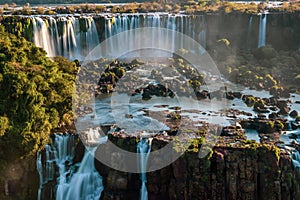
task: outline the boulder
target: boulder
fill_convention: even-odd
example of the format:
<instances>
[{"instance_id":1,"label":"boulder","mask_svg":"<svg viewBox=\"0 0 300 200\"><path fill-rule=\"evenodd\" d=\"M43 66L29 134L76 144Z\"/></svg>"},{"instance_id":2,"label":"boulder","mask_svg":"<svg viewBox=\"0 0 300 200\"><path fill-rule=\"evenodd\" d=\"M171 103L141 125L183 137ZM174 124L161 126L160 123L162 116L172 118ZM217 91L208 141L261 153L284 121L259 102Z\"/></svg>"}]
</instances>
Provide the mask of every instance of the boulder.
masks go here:
<instances>
[{"instance_id":1,"label":"boulder","mask_svg":"<svg viewBox=\"0 0 300 200\"><path fill-rule=\"evenodd\" d=\"M296 118L298 116L298 112L295 110L294 110L290 112L289 116L293 118Z\"/></svg>"}]
</instances>

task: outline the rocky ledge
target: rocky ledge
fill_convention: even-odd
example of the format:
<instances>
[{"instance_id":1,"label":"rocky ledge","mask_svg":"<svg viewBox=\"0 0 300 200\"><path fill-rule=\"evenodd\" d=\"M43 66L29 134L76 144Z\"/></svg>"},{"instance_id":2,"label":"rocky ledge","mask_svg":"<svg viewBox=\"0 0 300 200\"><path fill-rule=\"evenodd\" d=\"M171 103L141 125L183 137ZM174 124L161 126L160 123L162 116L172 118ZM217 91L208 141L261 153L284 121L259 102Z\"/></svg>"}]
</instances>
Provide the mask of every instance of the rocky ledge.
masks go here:
<instances>
[{"instance_id":1,"label":"rocky ledge","mask_svg":"<svg viewBox=\"0 0 300 200\"><path fill-rule=\"evenodd\" d=\"M192 139L191 145L180 158L171 164L161 169L146 174L149 199L227 199L300 199L300 190L299 185L300 173L293 167L290 153L284 150L281 150L272 144L260 144L245 139L242 131L235 132L240 129L231 128L225 129L227 133L231 130L237 134L229 134L219 137L217 144L212 147L209 154L203 158L199 158L199 150L204 143L204 139L198 138ZM141 184L139 174L121 172L110 168L95 160L95 164L96 168L102 176L105 187L101 199L139 199ZM115 132L108 135L110 141L116 145L128 151L136 152L137 145L139 137L119 132ZM172 137L165 135L158 135L153 137L151 151L155 155L155 151L161 148L173 140ZM111 159L115 159L119 156L117 152L112 152ZM174 149L179 150L180 143L175 143ZM105 145L95 153L105 150Z\"/></svg>"}]
</instances>

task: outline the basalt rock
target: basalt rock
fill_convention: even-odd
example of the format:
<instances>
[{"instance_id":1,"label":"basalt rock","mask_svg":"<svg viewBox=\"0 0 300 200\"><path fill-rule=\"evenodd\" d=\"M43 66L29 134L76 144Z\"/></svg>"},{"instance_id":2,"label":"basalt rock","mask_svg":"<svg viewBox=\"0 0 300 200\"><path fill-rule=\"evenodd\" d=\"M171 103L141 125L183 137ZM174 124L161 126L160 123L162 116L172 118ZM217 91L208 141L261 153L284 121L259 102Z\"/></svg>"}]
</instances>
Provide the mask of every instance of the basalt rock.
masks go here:
<instances>
[{"instance_id":1,"label":"basalt rock","mask_svg":"<svg viewBox=\"0 0 300 200\"><path fill-rule=\"evenodd\" d=\"M1 170L0 176L1 174L0 183L0 199L6 200L21 199L37 199L38 190L39 186L39 176L35 166L36 160L35 162L36 156L31 156L24 159L21 159L17 162L7 163L7 166Z\"/></svg>"},{"instance_id":2,"label":"basalt rock","mask_svg":"<svg viewBox=\"0 0 300 200\"><path fill-rule=\"evenodd\" d=\"M260 133L270 134L284 130L288 130L289 128L289 124L288 120L279 118L275 118L277 117L277 114L272 112L270 119L265 118L258 118L243 120L240 121L242 128L247 129L254 129L258 131Z\"/></svg>"},{"instance_id":3,"label":"basalt rock","mask_svg":"<svg viewBox=\"0 0 300 200\"><path fill-rule=\"evenodd\" d=\"M296 118L298 116L298 112L295 110L294 110L290 112L289 116L293 118Z\"/></svg>"},{"instance_id":4,"label":"basalt rock","mask_svg":"<svg viewBox=\"0 0 300 200\"><path fill-rule=\"evenodd\" d=\"M242 135L244 134L244 130L241 127L237 126L227 126L223 128L221 134L221 136L231 136L238 135Z\"/></svg>"},{"instance_id":5,"label":"basalt rock","mask_svg":"<svg viewBox=\"0 0 300 200\"><path fill-rule=\"evenodd\" d=\"M272 199L276 200L287 199L297 199L300 194L299 185L298 181L300 174L295 172L290 155L284 151L280 152L273 148L267 145L260 145L256 147L251 147L250 144L242 147L235 146L231 147L221 142L212 149L212 154L199 158L199 153L194 151L186 152L177 160L161 169L146 173L147 179L148 199L155 200L174 199L185 199L189 200L206 199L218 199L222 200L239 199L244 199L265 200ZM95 160L97 169L102 176L104 184L107 185L103 191L101 199L139 199L141 182L138 174L122 173L110 168L100 163ZM119 144L123 149L128 149L128 146L134 146L133 149L136 148L136 138L122 140ZM166 144L166 140L157 138L153 140L152 148L153 152ZM112 140L117 142L117 135L114 135ZM110 184L112 183L121 183L119 184Z\"/></svg>"}]
</instances>

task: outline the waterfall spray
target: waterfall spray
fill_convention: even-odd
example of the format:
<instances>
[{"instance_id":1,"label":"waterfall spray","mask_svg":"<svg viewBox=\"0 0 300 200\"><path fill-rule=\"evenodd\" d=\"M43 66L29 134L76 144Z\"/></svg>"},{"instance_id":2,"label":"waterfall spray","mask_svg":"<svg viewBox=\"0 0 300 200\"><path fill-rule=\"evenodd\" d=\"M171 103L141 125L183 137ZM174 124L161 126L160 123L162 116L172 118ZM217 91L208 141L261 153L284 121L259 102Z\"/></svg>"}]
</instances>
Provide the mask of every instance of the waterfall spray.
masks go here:
<instances>
[{"instance_id":1,"label":"waterfall spray","mask_svg":"<svg viewBox=\"0 0 300 200\"><path fill-rule=\"evenodd\" d=\"M261 14L260 17L259 31L258 40L258 48L266 45L266 29L267 15L265 14Z\"/></svg>"},{"instance_id":2,"label":"waterfall spray","mask_svg":"<svg viewBox=\"0 0 300 200\"><path fill-rule=\"evenodd\" d=\"M140 200L148 200L148 194L146 184L147 180L146 176L147 164L148 160L151 150L152 138L148 139L141 139L137 146L138 159L139 163L140 171L141 171L140 178L142 182L142 186L140 192Z\"/></svg>"}]
</instances>

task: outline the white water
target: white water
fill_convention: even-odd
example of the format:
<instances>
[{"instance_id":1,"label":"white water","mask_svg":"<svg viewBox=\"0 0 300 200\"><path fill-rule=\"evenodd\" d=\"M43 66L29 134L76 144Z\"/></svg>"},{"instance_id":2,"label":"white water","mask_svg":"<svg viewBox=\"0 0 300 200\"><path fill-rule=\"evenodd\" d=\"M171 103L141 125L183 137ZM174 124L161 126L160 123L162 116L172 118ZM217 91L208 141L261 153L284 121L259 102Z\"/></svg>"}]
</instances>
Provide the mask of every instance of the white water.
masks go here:
<instances>
[{"instance_id":1,"label":"white water","mask_svg":"<svg viewBox=\"0 0 300 200\"><path fill-rule=\"evenodd\" d=\"M34 42L36 46L43 48L47 53L48 56L51 57L55 56L56 54L55 50L53 45L51 45L53 40L50 35L49 32L50 32L49 27L48 21L44 21L43 19L39 17L35 17L32 21L33 25L33 42ZM50 24L51 26L52 24L52 19Z\"/></svg>"},{"instance_id":2,"label":"white water","mask_svg":"<svg viewBox=\"0 0 300 200\"><path fill-rule=\"evenodd\" d=\"M99 44L99 39L102 41L122 32L144 27L166 28L169 32L169 37L167 38L163 35L156 35L156 31L154 29L150 40L154 42L159 41L164 41L171 45L172 51L175 51L175 43L181 44L181 47L184 47L184 37L188 36L198 41L204 49L206 45L206 35L205 16L190 17L192 16L164 14L164 15L155 13L146 15L142 14L107 16L102 16L105 21L104 33L98 33L96 27L93 17L87 16L79 18L72 17L60 17L56 18L50 17L32 17L33 25L33 42L38 46L44 49L49 57L60 55L72 60L75 59L83 60L89 52ZM110 50L109 54L113 54L114 48L121 46L125 42L118 39L114 40L110 40L108 46L100 50L99 55L104 51ZM126 41L129 41L129 47L139 46L136 41L136 35L134 30L126 33ZM178 38L174 31L180 32L185 34ZM188 49L193 49L193 46L189 46ZM86 33L83 27L87 27Z\"/></svg>"},{"instance_id":3,"label":"white water","mask_svg":"<svg viewBox=\"0 0 300 200\"><path fill-rule=\"evenodd\" d=\"M137 158L139 162L139 167L141 172L140 177L142 184L140 191L140 200L148 200L148 194L146 185L147 179L146 175L147 165L148 160L151 150L151 145L152 139L141 139L138 144L137 147L138 158Z\"/></svg>"},{"instance_id":4,"label":"white water","mask_svg":"<svg viewBox=\"0 0 300 200\"><path fill-rule=\"evenodd\" d=\"M37 17L32 17L33 27L33 42L39 47L43 48L47 53L48 57L53 57L59 55L63 56L71 60L76 59L82 60L91 50L99 44L99 40L94 19L91 17L84 17L80 18L70 17L60 17L56 19L52 17L45 18ZM82 19L81 26L86 27L86 31L80 27L80 21Z\"/></svg>"},{"instance_id":5,"label":"white water","mask_svg":"<svg viewBox=\"0 0 300 200\"><path fill-rule=\"evenodd\" d=\"M258 42L258 48L266 45L266 31L267 15L265 14L261 14L260 17L259 29Z\"/></svg>"},{"instance_id":6,"label":"white water","mask_svg":"<svg viewBox=\"0 0 300 200\"><path fill-rule=\"evenodd\" d=\"M292 155L292 159L294 160L292 160L294 167L298 170L300 170L300 155L299 151L295 151ZM296 141L299 142L299 140Z\"/></svg>"},{"instance_id":7,"label":"white water","mask_svg":"<svg viewBox=\"0 0 300 200\"><path fill-rule=\"evenodd\" d=\"M251 35L252 29L252 23L253 19L252 14L249 18L249 22L247 36L247 49L250 50L251 50L252 38L251 37L252 33Z\"/></svg>"},{"instance_id":8,"label":"white water","mask_svg":"<svg viewBox=\"0 0 300 200\"><path fill-rule=\"evenodd\" d=\"M63 200L70 199L74 200L78 199L83 200L98 200L100 197L103 190L102 178L96 170L94 166L94 153L97 147L93 147L88 150L86 150L83 158L80 165L79 169L73 174L70 181L66 181L64 174L58 185L56 195L56 200Z\"/></svg>"},{"instance_id":9,"label":"white water","mask_svg":"<svg viewBox=\"0 0 300 200\"><path fill-rule=\"evenodd\" d=\"M90 200L93 199L98 200L100 197L103 190L102 178L96 170L94 166L94 158L93 154L97 148L95 147L85 151L84 157L80 163L73 164L73 160L75 155L75 136L69 135L62 135L56 134L52 144L46 145L45 150L45 163L42 162L41 153L38 153L37 158L37 167L40 177L40 186L38 195L38 199L42 199L43 186L51 180L55 180L53 179L57 176L56 182L57 182L56 188L54 188L56 195L56 199L58 200L73 199L71 200L82 199Z\"/></svg>"}]
</instances>

